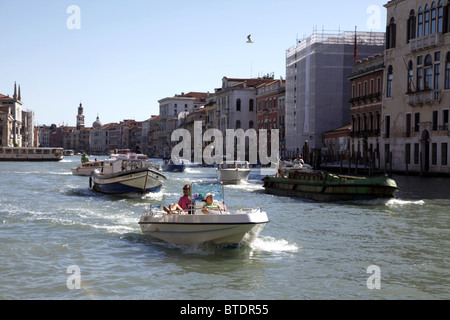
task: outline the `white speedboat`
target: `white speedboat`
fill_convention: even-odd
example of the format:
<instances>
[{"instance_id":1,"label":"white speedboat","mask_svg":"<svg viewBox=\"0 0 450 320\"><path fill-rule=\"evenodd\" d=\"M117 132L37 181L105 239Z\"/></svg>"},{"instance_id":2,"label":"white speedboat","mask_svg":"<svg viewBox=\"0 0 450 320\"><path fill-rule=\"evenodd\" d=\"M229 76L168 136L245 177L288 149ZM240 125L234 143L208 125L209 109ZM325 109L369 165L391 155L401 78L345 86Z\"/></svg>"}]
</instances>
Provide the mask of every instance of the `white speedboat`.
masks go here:
<instances>
[{"instance_id":1,"label":"white speedboat","mask_svg":"<svg viewBox=\"0 0 450 320\"><path fill-rule=\"evenodd\" d=\"M73 175L84 176L90 176L95 169L101 169L103 166L103 161L98 161L90 162L91 161L79 164L78 164L76 168L72 168L72 173Z\"/></svg>"},{"instance_id":2,"label":"white speedboat","mask_svg":"<svg viewBox=\"0 0 450 320\"><path fill-rule=\"evenodd\" d=\"M93 171L90 177L90 187L99 192L110 194L119 194L132 193L136 192L140 193L159 192L166 178L156 164L145 160L131 159L123 159L119 158L114 160L105 160L101 169L97 169Z\"/></svg>"},{"instance_id":3,"label":"white speedboat","mask_svg":"<svg viewBox=\"0 0 450 320\"><path fill-rule=\"evenodd\" d=\"M169 213L164 211L162 207L153 207L142 215L139 222L143 234L174 244L187 245L194 245L209 242L216 244L227 246L238 246L250 243L256 239L265 226L269 221L267 214L260 208L256 208L240 209L235 212L231 212L226 209L223 196L223 183L215 182L192 183L191 188L191 193L192 209L187 212L173 212ZM203 195L214 193L214 204L218 207L208 209L208 214L204 214L204 207Z\"/></svg>"},{"instance_id":4,"label":"white speedboat","mask_svg":"<svg viewBox=\"0 0 450 320\"><path fill-rule=\"evenodd\" d=\"M226 184L239 184L247 181L250 174L251 170L247 161L235 161L232 163L224 163L219 165L217 169L217 174L218 180Z\"/></svg>"}]
</instances>

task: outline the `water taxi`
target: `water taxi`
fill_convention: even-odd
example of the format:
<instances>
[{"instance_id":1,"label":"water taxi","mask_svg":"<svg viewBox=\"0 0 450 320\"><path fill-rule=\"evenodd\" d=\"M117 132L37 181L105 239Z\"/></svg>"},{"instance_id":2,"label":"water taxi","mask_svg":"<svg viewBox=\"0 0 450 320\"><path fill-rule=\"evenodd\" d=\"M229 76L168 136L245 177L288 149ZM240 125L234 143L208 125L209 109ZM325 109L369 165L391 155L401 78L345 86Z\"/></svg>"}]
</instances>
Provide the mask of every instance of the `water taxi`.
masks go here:
<instances>
[{"instance_id":1,"label":"water taxi","mask_svg":"<svg viewBox=\"0 0 450 320\"><path fill-rule=\"evenodd\" d=\"M217 169L217 174L218 180L226 184L239 184L248 180L251 170L249 167L249 162L245 161L235 161L232 163L224 163L219 165Z\"/></svg>"}]
</instances>

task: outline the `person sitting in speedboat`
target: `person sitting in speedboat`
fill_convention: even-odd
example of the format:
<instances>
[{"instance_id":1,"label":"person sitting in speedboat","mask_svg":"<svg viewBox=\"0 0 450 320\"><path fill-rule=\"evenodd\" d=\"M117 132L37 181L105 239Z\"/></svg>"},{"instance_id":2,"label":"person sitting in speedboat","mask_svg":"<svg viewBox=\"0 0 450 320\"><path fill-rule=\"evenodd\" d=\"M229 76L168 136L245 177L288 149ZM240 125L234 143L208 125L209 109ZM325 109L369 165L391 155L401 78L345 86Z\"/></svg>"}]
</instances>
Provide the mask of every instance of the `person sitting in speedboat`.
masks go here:
<instances>
[{"instance_id":1,"label":"person sitting in speedboat","mask_svg":"<svg viewBox=\"0 0 450 320\"><path fill-rule=\"evenodd\" d=\"M218 209L221 211L225 211L225 207L224 206L220 206L217 202L214 202L214 195L210 193L208 193L204 198L204 199L206 202L207 203L203 205L203 210L201 211L205 214L210 214L209 209Z\"/></svg>"},{"instance_id":2,"label":"person sitting in speedboat","mask_svg":"<svg viewBox=\"0 0 450 320\"><path fill-rule=\"evenodd\" d=\"M169 205L169 208L165 207L163 209L169 214L173 214L177 213L182 214L188 214L190 209L191 204L191 200L189 198L190 186L186 184L183 188L183 196L180 198L178 203L176 203Z\"/></svg>"}]
</instances>

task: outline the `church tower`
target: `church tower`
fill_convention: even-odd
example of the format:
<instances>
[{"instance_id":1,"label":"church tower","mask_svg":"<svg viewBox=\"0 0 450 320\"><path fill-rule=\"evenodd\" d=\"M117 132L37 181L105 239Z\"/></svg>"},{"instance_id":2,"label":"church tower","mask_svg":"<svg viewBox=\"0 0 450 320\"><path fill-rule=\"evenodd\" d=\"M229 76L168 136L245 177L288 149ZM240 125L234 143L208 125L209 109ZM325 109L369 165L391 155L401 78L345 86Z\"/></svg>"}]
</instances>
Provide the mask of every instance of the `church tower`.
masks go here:
<instances>
[{"instance_id":1,"label":"church tower","mask_svg":"<svg viewBox=\"0 0 450 320\"><path fill-rule=\"evenodd\" d=\"M85 127L84 121L83 108L81 102L78 108L78 114L76 118L77 118L77 130L81 130L80 129Z\"/></svg>"}]
</instances>

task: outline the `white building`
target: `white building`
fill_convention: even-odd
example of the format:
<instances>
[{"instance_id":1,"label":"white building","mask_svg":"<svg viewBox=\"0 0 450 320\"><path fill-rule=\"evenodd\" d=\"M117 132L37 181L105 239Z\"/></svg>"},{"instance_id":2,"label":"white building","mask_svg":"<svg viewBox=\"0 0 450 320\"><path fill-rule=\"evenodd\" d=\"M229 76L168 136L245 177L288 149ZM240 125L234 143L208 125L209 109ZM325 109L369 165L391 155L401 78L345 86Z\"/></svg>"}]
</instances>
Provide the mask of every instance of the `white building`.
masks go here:
<instances>
[{"instance_id":1,"label":"white building","mask_svg":"<svg viewBox=\"0 0 450 320\"><path fill-rule=\"evenodd\" d=\"M286 149L294 153L301 154L304 146L308 144L310 149L320 149L324 147L323 138L323 133L342 127L350 123L350 110L348 102L350 98L350 82L347 78L351 75L355 57L355 37L357 41L357 57L366 57L384 51L385 34L369 32L342 32L333 34L325 33L315 33L305 40L298 42L297 46L286 51Z\"/></svg>"},{"instance_id":2,"label":"white building","mask_svg":"<svg viewBox=\"0 0 450 320\"><path fill-rule=\"evenodd\" d=\"M28 132L22 132L23 122L23 117L21 96L20 87L17 89L16 82L14 85L14 94L12 98L11 97L0 94L0 109L2 112L0 127L0 133L2 133L2 139L1 145L10 147L14 146L18 146L20 147L24 146L22 139L23 134L28 135Z\"/></svg>"}]
</instances>

